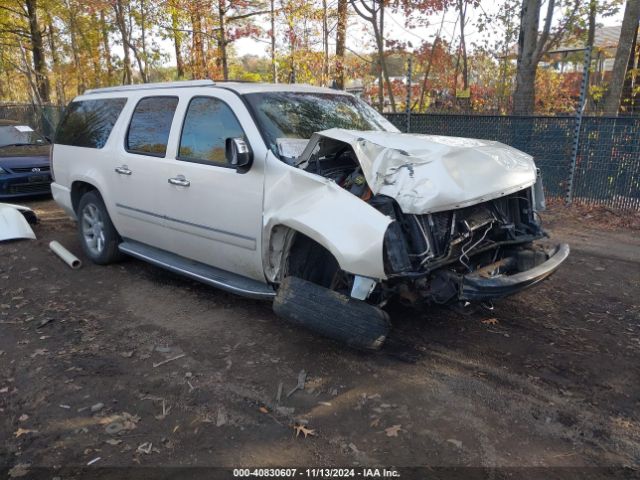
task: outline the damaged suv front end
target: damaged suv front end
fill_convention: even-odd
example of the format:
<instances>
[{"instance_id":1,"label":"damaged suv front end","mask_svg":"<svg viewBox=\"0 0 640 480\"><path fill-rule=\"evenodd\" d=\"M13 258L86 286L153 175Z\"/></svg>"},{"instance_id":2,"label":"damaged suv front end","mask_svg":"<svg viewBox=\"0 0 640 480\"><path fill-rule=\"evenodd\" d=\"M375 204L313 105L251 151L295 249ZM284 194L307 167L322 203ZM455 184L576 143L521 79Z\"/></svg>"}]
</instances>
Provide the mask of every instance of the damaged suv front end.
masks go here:
<instances>
[{"instance_id":1,"label":"damaged suv front end","mask_svg":"<svg viewBox=\"0 0 640 480\"><path fill-rule=\"evenodd\" d=\"M509 295L545 279L565 260L569 252L567 244L549 248L533 243L545 237L537 213L545 207L541 179L531 156L497 142L463 138L403 134L392 132L363 132L333 129L314 134L299 160L301 167L313 170L315 165L329 162L356 165L355 171L363 177L370 191L369 204L393 220L388 227L384 239L384 266L386 277L383 288L390 294L397 294L407 303L432 302L441 304L455 301L488 300ZM354 173L334 167L334 181L349 188L354 182L343 176L348 173L352 178Z\"/></svg>"},{"instance_id":2,"label":"damaged suv front end","mask_svg":"<svg viewBox=\"0 0 640 480\"><path fill-rule=\"evenodd\" d=\"M349 94L303 91L271 91L244 95L276 163L266 162L264 256L266 280L278 285L291 275L381 307L393 296L413 305L492 299L507 296L547 278L568 257L568 245L547 246L537 212L545 208L541 179L531 156L501 143L475 139L401 133L382 116ZM296 249L296 240L302 238L310 247ZM313 250L325 250L327 255L309 254ZM309 271L322 271L323 275L311 275Z\"/></svg>"}]
</instances>

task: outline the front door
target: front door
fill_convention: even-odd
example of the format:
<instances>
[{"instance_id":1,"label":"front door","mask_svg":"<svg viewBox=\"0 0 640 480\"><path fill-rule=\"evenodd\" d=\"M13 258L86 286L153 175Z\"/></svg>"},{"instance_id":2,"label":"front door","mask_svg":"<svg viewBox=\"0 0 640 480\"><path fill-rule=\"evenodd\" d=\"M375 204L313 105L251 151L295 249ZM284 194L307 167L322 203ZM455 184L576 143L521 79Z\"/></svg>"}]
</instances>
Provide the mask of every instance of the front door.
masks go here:
<instances>
[{"instance_id":1,"label":"front door","mask_svg":"<svg viewBox=\"0 0 640 480\"><path fill-rule=\"evenodd\" d=\"M205 89L203 93L185 99L180 136L175 146L175 154L168 160L167 165L169 175L163 196L166 226L173 240L172 251L188 258L232 272L263 281L264 277L261 257L262 207L266 148L245 106L235 93L221 89ZM225 139L242 137L253 148L254 162L248 171L240 173L226 164L225 155Z\"/></svg>"}]
</instances>

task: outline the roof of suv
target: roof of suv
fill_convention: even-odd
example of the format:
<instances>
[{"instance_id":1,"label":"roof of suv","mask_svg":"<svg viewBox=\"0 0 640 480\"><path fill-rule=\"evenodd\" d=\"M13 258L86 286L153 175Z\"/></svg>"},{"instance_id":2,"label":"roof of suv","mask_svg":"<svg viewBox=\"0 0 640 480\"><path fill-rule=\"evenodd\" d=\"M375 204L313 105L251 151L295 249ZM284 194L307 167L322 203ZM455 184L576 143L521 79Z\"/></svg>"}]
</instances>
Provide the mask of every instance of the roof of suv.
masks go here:
<instances>
[{"instance_id":1,"label":"roof of suv","mask_svg":"<svg viewBox=\"0 0 640 480\"><path fill-rule=\"evenodd\" d=\"M87 90L84 95L126 91L162 89L207 87L222 88L232 90L239 94L266 92L303 92L333 94L346 94L346 92L324 87L320 87L304 84L284 84L262 83L220 82L215 82L211 80L194 80L190 81L183 81L141 84L127 85L93 89Z\"/></svg>"}]
</instances>

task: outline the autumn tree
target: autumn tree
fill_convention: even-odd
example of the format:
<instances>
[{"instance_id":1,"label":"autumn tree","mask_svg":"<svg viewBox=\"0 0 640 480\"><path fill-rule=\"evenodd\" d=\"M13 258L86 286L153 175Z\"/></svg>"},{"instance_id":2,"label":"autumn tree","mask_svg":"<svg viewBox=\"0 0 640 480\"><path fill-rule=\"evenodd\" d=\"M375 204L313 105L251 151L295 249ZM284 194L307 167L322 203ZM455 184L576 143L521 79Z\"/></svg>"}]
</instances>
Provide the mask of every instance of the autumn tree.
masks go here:
<instances>
[{"instance_id":1,"label":"autumn tree","mask_svg":"<svg viewBox=\"0 0 640 480\"><path fill-rule=\"evenodd\" d=\"M534 114L535 98L535 82L538 65L544 54L561 39L571 27L579 4L579 0L573 0L573 4L568 5L564 16L555 28L553 28L553 21L558 9L562 7L560 0L548 0L542 30L539 31L541 12L543 0L523 0L520 15L520 27L519 31L516 78L516 85L513 97L513 113L517 115L530 115Z\"/></svg>"},{"instance_id":2,"label":"autumn tree","mask_svg":"<svg viewBox=\"0 0 640 480\"><path fill-rule=\"evenodd\" d=\"M50 102L49 83L45 55L45 44L43 38L43 27L40 21L40 12L38 0L13 1L9 0L0 4L0 9L3 14L0 18L0 33L6 35L10 42L27 55L23 48L29 51L33 67L24 66L29 69L28 74L33 73L34 93L39 102Z\"/></svg>"},{"instance_id":3,"label":"autumn tree","mask_svg":"<svg viewBox=\"0 0 640 480\"><path fill-rule=\"evenodd\" d=\"M228 47L231 43L240 38L245 36L249 36L258 32L257 26L252 22L252 18L261 15L266 14L271 12L267 8L266 2L253 0L216 0L216 10L218 23L217 30L217 37L219 53L219 59L222 70L224 80L229 80L228 57Z\"/></svg>"},{"instance_id":4,"label":"autumn tree","mask_svg":"<svg viewBox=\"0 0 640 480\"><path fill-rule=\"evenodd\" d=\"M385 53L385 40L384 36L386 0L349 0L357 14L364 20L371 25L377 50L377 54L376 59L378 63L378 81L379 85L378 94L378 101L380 110L384 110L384 85L386 85L388 95L392 111L396 111L395 99L387 68Z\"/></svg>"}]
</instances>

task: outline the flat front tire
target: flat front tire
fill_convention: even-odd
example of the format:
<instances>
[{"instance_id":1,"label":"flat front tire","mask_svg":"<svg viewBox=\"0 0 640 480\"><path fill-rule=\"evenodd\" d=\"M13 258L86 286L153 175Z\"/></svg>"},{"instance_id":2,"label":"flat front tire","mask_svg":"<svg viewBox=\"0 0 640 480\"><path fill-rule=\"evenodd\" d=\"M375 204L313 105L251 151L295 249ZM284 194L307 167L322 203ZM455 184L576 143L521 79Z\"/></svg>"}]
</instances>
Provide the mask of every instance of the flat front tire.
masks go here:
<instances>
[{"instance_id":1,"label":"flat front tire","mask_svg":"<svg viewBox=\"0 0 640 480\"><path fill-rule=\"evenodd\" d=\"M304 327L314 332L361 350L378 350L384 342L390 329L390 323L387 314L381 309L308 281L295 277L285 277L280 286L273 305L274 312L279 316L296 325Z\"/></svg>"},{"instance_id":2,"label":"flat front tire","mask_svg":"<svg viewBox=\"0 0 640 480\"><path fill-rule=\"evenodd\" d=\"M77 212L78 222L78 232L81 245L86 256L90 258L92 262L103 265L115 262L122 259L123 255L118 248L120 238L110 218L101 196L95 191L89 191L82 196L79 203Z\"/></svg>"}]
</instances>

